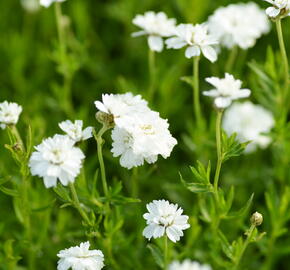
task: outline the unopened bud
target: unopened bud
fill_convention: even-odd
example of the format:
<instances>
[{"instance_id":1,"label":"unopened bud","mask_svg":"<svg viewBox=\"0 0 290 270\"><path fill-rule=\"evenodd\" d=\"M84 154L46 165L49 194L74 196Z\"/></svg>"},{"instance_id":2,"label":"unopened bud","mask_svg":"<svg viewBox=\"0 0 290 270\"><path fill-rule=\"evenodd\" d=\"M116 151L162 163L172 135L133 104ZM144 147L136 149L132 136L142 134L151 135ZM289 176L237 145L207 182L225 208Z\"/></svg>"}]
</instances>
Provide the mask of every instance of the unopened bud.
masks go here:
<instances>
[{"instance_id":1,"label":"unopened bud","mask_svg":"<svg viewBox=\"0 0 290 270\"><path fill-rule=\"evenodd\" d=\"M250 220L252 225L256 226L260 226L261 225L263 221L263 217L262 214L261 214L257 212L253 213Z\"/></svg>"},{"instance_id":2,"label":"unopened bud","mask_svg":"<svg viewBox=\"0 0 290 270\"><path fill-rule=\"evenodd\" d=\"M114 118L112 114L110 114L99 111L99 112L96 113L96 117L97 121L101 123L103 125L109 128L113 128L115 124L114 123Z\"/></svg>"},{"instance_id":3,"label":"unopened bud","mask_svg":"<svg viewBox=\"0 0 290 270\"><path fill-rule=\"evenodd\" d=\"M15 152L20 152L22 149L20 143L15 143L12 147Z\"/></svg>"}]
</instances>

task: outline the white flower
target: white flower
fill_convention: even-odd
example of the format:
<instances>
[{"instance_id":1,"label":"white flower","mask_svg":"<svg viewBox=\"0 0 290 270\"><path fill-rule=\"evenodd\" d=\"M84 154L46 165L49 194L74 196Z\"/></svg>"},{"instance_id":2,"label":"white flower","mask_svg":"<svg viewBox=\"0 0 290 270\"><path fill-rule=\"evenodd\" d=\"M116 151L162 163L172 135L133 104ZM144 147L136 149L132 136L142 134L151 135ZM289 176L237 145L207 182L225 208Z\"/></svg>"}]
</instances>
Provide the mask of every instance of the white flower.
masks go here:
<instances>
[{"instance_id":1,"label":"white flower","mask_svg":"<svg viewBox=\"0 0 290 270\"><path fill-rule=\"evenodd\" d=\"M179 49L185 46L187 46L185 53L186 58L190 58L198 56L202 53L206 58L212 62L215 62L217 59L217 55L216 51L213 46L219 43L212 35L209 35L207 26L204 24L197 24L194 26L191 24L181 24L176 27L175 36L170 38L165 41L167 48Z\"/></svg>"},{"instance_id":2,"label":"white flower","mask_svg":"<svg viewBox=\"0 0 290 270\"><path fill-rule=\"evenodd\" d=\"M139 113L144 113L150 110L147 105L147 103L140 95L134 96L131 92L123 94L102 94L102 102L98 101L95 101L95 105L99 111L112 115L114 119L115 124L120 127L126 126L128 121L128 117L132 116L132 114Z\"/></svg>"},{"instance_id":3,"label":"white flower","mask_svg":"<svg viewBox=\"0 0 290 270\"><path fill-rule=\"evenodd\" d=\"M247 49L254 46L257 39L261 37L264 34L268 33L270 29L270 24L266 15L255 3L251 2L247 3L232 4L225 7L221 7L216 10L212 16L210 16L208 22L209 32L215 36L219 40L220 44L224 46L229 49L237 46L243 49Z\"/></svg>"},{"instance_id":4,"label":"white flower","mask_svg":"<svg viewBox=\"0 0 290 270\"><path fill-rule=\"evenodd\" d=\"M177 143L176 139L172 137L168 129L169 127L167 120L162 119L157 112L151 111L144 114L137 114L131 116L130 124L123 128L115 127L112 132L112 152L114 157L121 156L120 161L121 166L131 169L132 167L139 166L144 164L144 160L149 163L153 163L157 161L158 155L162 155L165 158L169 157L173 148Z\"/></svg>"},{"instance_id":5,"label":"white flower","mask_svg":"<svg viewBox=\"0 0 290 270\"><path fill-rule=\"evenodd\" d=\"M221 109L230 106L233 100L249 97L251 93L252 92L248 89L241 89L242 82L239 80L235 80L235 78L231 75L227 73L226 73L224 78L222 79L215 77L206 78L206 81L216 87L216 89L214 89L207 91L202 92L205 96L209 96L215 98L214 102L216 107Z\"/></svg>"},{"instance_id":6,"label":"white flower","mask_svg":"<svg viewBox=\"0 0 290 270\"><path fill-rule=\"evenodd\" d=\"M208 265L203 265L195 261L192 261L188 259L187 259L182 262L175 261L170 264L169 266L169 270L211 270L212 268Z\"/></svg>"},{"instance_id":7,"label":"white flower","mask_svg":"<svg viewBox=\"0 0 290 270\"><path fill-rule=\"evenodd\" d=\"M266 10L266 13L269 17L274 19L278 17L283 18L289 16L290 16L290 0L263 0L273 5L272 7L268 7Z\"/></svg>"},{"instance_id":8,"label":"white flower","mask_svg":"<svg viewBox=\"0 0 290 270\"><path fill-rule=\"evenodd\" d=\"M148 11L143 15L138 15L133 19L133 23L144 30L136 32L131 35L135 37L143 35L148 35L148 42L149 48L153 51L161 52L163 49L163 41L162 37L168 37L173 35L175 27L176 21L175 19L169 19L164 12L160 12L156 13L152 11Z\"/></svg>"},{"instance_id":9,"label":"white flower","mask_svg":"<svg viewBox=\"0 0 290 270\"><path fill-rule=\"evenodd\" d=\"M48 7L55 2L63 2L67 0L40 0L40 5L46 7L47 8Z\"/></svg>"},{"instance_id":10,"label":"white flower","mask_svg":"<svg viewBox=\"0 0 290 270\"><path fill-rule=\"evenodd\" d=\"M35 12L39 10L40 6L39 0L20 0L22 6L27 12L31 12L31 13Z\"/></svg>"},{"instance_id":11,"label":"white flower","mask_svg":"<svg viewBox=\"0 0 290 270\"><path fill-rule=\"evenodd\" d=\"M22 111L22 107L16 103L14 103L5 101L1 103L0 104L0 127L3 129L7 128L6 127L6 125L13 125L17 124L19 117Z\"/></svg>"},{"instance_id":12,"label":"white flower","mask_svg":"<svg viewBox=\"0 0 290 270\"><path fill-rule=\"evenodd\" d=\"M59 127L73 140L76 142L83 141L88 139L92 137L92 127L88 127L83 130L82 129L83 125L83 121L81 120L75 120L75 122L74 123L69 120L67 120L60 123L59 122Z\"/></svg>"},{"instance_id":13,"label":"white flower","mask_svg":"<svg viewBox=\"0 0 290 270\"><path fill-rule=\"evenodd\" d=\"M236 103L231 106L225 113L223 119L223 129L230 135L235 132L237 133L237 137L240 142L252 141L246 148L246 152L251 152L255 151L258 147L265 148L270 144L271 138L266 134L273 128L275 123L274 118L271 112L259 105L256 105L248 101L243 103Z\"/></svg>"},{"instance_id":14,"label":"white flower","mask_svg":"<svg viewBox=\"0 0 290 270\"><path fill-rule=\"evenodd\" d=\"M104 266L104 256L101 250L89 250L90 244L89 242L85 242L80 244L80 246L71 247L67 249L62 250L56 255L60 258L58 262L57 270L66 270L70 269L75 270L101 270Z\"/></svg>"},{"instance_id":15,"label":"white flower","mask_svg":"<svg viewBox=\"0 0 290 270\"><path fill-rule=\"evenodd\" d=\"M148 212L142 216L146 219L147 227L143 231L143 236L149 239L153 238L157 238L161 237L166 234L169 239L174 242L179 241L181 236L183 236L183 231L191 226L188 223L188 216L182 214L184 209L178 208L178 204L172 204L165 200L154 200L154 201L146 205Z\"/></svg>"},{"instance_id":16,"label":"white flower","mask_svg":"<svg viewBox=\"0 0 290 270\"><path fill-rule=\"evenodd\" d=\"M32 175L36 175L43 178L46 188L56 186L58 178L63 185L67 185L71 182L74 182L76 177L80 172L82 161L85 157L82 151L78 148L74 147L75 141L71 140L68 136L64 135L56 135L46 139L39 145L34 148L38 151L33 152L29 162L29 165Z\"/></svg>"}]
</instances>

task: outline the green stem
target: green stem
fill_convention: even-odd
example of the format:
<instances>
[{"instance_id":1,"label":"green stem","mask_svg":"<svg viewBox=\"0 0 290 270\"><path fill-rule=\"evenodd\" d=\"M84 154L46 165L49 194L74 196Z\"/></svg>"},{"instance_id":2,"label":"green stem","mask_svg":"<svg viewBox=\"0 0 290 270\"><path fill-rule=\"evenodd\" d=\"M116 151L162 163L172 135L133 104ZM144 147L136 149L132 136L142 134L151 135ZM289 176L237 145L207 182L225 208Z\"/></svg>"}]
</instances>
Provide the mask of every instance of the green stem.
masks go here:
<instances>
[{"instance_id":1,"label":"green stem","mask_svg":"<svg viewBox=\"0 0 290 270\"><path fill-rule=\"evenodd\" d=\"M164 270L167 270L168 268L168 256L169 258L168 253L168 239L166 235L164 237Z\"/></svg>"},{"instance_id":2,"label":"green stem","mask_svg":"<svg viewBox=\"0 0 290 270\"><path fill-rule=\"evenodd\" d=\"M254 230L255 229L255 225L251 225L251 226L247 235L247 239L246 240L243 244L241 251L239 253L235 262L235 265L233 269L234 270L238 269L239 265L240 262L243 255L245 251L252 239Z\"/></svg>"},{"instance_id":3,"label":"green stem","mask_svg":"<svg viewBox=\"0 0 290 270\"><path fill-rule=\"evenodd\" d=\"M281 53L283 63L284 71L284 81L285 79L284 91L281 91L281 100L285 102L285 105L281 107L284 108L283 119L285 121L287 121L287 115L289 107L288 101L289 89L289 82L290 84L289 77L289 66L286 49L285 46L283 35L281 21L281 19L280 19L276 21L276 28L278 36L279 45Z\"/></svg>"},{"instance_id":4,"label":"green stem","mask_svg":"<svg viewBox=\"0 0 290 270\"><path fill-rule=\"evenodd\" d=\"M69 187L71 191L73 202L74 207L78 210L79 214L81 215L83 219L88 225L92 226L92 225L89 218L86 213L82 208L79 201L77 193L75 187L73 183L69 183Z\"/></svg>"},{"instance_id":5,"label":"green stem","mask_svg":"<svg viewBox=\"0 0 290 270\"><path fill-rule=\"evenodd\" d=\"M222 165L222 151L221 132L221 125L223 112L222 110L218 110L216 122L216 138L217 156L217 163L215 175L214 180L214 192L216 195L217 197L218 189L218 185L221 167Z\"/></svg>"},{"instance_id":6,"label":"green stem","mask_svg":"<svg viewBox=\"0 0 290 270\"><path fill-rule=\"evenodd\" d=\"M199 81L199 63L200 57L198 56L193 58L193 108L195 116L195 119L198 127L200 127L202 122L202 118L201 113L200 104Z\"/></svg>"},{"instance_id":7,"label":"green stem","mask_svg":"<svg viewBox=\"0 0 290 270\"><path fill-rule=\"evenodd\" d=\"M9 128L11 132L14 136L16 138L17 142L20 146L22 151L25 151L25 146L18 130L16 126L14 125L9 125L8 128Z\"/></svg>"},{"instance_id":8,"label":"green stem","mask_svg":"<svg viewBox=\"0 0 290 270\"><path fill-rule=\"evenodd\" d=\"M135 198L137 197L139 192L138 183L138 167L134 167L132 171L132 175L130 181L131 181L132 197Z\"/></svg>"},{"instance_id":9,"label":"green stem","mask_svg":"<svg viewBox=\"0 0 290 270\"><path fill-rule=\"evenodd\" d=\"M103 157L102 151L102 147L104 143L104 141L102 137L102 135L106 132L108 128L105 126L103 126L98 133L95 138L97 142L97 148L98 156L101 172L101 176L103 188L103 190L106 197L108 194L108 188L107 184L105 167Z\"/></svg>"},{"instance_id":10,"label":"green stem","mask_svg":"<svg viewBox=\"0 0 290 270\"><path fill-rule=\"evenodd\" d=\"M155 53L154 51L149 49L148 56L148 64L149 68L150 84L148 90L148 100L151 101L154 97L156 85L155 86L156 76L156 70L155 57Z\"/></svg>"},{"instance_id":11,"label":"green stem","mask_svg":"<svg viewBox=\"0 0 290 270\"><path fill-rule=\"evenodd\" d=\"M234 46L230 52L227 62L226 61L225 71L230 73L231 72L235 62L236 58L238 54L238 46Z\"/></svg>"}]
</instances>

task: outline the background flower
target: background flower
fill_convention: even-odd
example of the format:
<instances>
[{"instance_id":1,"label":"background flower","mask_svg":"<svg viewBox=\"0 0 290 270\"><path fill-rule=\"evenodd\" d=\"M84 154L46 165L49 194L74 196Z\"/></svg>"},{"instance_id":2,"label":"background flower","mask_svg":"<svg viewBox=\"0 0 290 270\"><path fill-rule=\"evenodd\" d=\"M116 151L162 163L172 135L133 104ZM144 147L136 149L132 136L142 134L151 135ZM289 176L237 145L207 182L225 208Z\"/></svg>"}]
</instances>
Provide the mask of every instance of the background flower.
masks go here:
<instances>
[{"instance_id":1,"label":"background flower","mask_svg":"<svg viewBox=\"0 0 290 270\"><path fill-rule=\"evenodd\" d=\"M47 8L48 7L55 2L63 2L67 0L40 0L40 5L46 7Z\"/></svg>"},{"instance_id":2,"label":"background flower","mask_svg":"<svg viewBox=\"0 0 290 270\"><path fill-rule=\"evenodd\" d=\"M19 117L22 111L22 107L16 103L14 103L5 101L1 103L0 104L0 126L2 129L6 128L6 125L13 125L17 124Z\"/></svg>"},{"instance_id":3,"label":"background flower","mask_svg":"<svg viewBox=\"0 0 290 270\"><path fill-rule=\"evenodd\" d=\"M182 262L175 261L170 264L169 266L169 270L211 270L212 268L208 265L203 265L195 261L192 261L188 259L187 259Z\"/></svg>"}]
</instances>

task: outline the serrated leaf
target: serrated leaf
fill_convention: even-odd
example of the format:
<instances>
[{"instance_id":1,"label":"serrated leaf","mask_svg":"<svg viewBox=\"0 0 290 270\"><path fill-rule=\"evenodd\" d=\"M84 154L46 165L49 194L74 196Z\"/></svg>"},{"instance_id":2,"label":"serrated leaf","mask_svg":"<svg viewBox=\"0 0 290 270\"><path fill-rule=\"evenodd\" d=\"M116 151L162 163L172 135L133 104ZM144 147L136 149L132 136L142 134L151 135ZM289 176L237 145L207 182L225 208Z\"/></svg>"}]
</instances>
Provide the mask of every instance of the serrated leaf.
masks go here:
<instances>
[{"instance_id":1,"label":"serrated leaf","mask_svg":"<svg viewBox=\"0 0 290 270\"><path fill-rule=\"evenodd\" d=\"M64 187L62 185L58 184L57 186L53 188L54 192L61 198L65 201L68 202L66 201L70 202L71 200L68 190Z\"/></svg>"},{"instance_id":2,"label":"serrated leaf","mask_svg":"<svg viewBox=\"0 0 290 270\"><path fill-rule=\"evenodd\" d=\"M231 245L224 234L219 230L218 232L218 236L222 247L222 249L224 253L229 259L233 260L233 249Z\"/></svg>"},{"instance_id":3,"label":"serrated leaf","mask_svg":"<svg viewBox=\"0 0 290 270\"><path fill-rule=\"evenodd\" d=\"M184 186L189 190L194 193L206 193L213 192L213 186L211 184L195 183L189 183L185 182L183 179L181 180Z\"/></svg>"},{"instance_id":4,"label":"serrated leaf","mask_svg":"<svg viewBox=\"0 0 290 270\"><path fill-rule=\"evenodd\" d=\"M159 267L164 268L164 264L163 255L160 249L160 248L153 244L148 244L147 247L151 252L154 259L158 266L161 266Z\"/></svg>"},{"instance_id":5,"label":"serrated leaf","mask_svg":"<svg viewBox=\"0 0 290 270\"><path fill-rule=\"evenodd\" d=\"M248 201L247 202L244 207L243 207L239 210L235 212L234 212L231 213L224 218L228 219L235 218L243 216L249 209L254 197L254 192L250 197Z\"/></svg>"}]
</instances>

